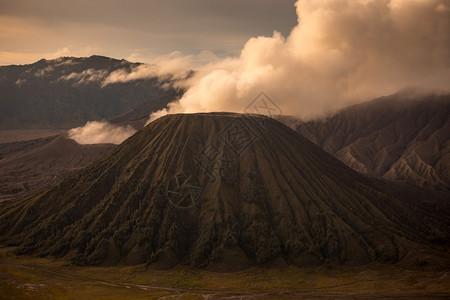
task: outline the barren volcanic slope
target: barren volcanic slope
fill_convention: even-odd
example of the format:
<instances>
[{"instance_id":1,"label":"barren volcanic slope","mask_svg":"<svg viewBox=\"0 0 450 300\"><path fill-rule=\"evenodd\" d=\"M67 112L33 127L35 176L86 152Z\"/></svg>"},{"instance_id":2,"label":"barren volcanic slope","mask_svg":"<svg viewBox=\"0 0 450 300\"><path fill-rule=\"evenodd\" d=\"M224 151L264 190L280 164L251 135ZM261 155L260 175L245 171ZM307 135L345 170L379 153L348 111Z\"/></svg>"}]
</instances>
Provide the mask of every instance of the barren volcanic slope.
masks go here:
<instances>
[{"instance_id":1,"label":"barren volcanic slope","mask_svg":"<svg viewBox=\"0 0 450 300\"><path fill-rule=\"evenodd\" d=\"M402 181L425 187L446 191L450 192L450 95L442 96L431 96L412 99L410 95L400 94L380 98L367 103L353 106L342 111L325 120L297 124L297 130L303 135L346 164L362 173L391 180Z\"/></svg>"},{"instance_id":2,"label":"barren volcanic slope","mask_svg":"<svg viewBox=\"0 0 450 300\"><path fill-rule=\"evenodd\" d=\"M82 169L110 151L115 145L111 144L81 145L60 135L51 137L33 140L0 144L0 201L15 199L17 200L31 194L52 186L58 183L64 179Z\"/></svg>"},{"instance_id":3,"label":"barren volcanic slope","mask_svg":"<svg viewBox=\"0 0 450 300\"><path fill-rule=\"evenodd\" d=\"M448 253L442 250L447 240L445 233L446 224L440 224L425 211L413 210L397 199L371 187L372 181L352 170L291 129L276 121L265 117L220 113L214 114L168 115L155 121L117 147L107 156L88 168L47 191L24 200L1 207L0 216L1 243L19 246L18 253L33 253L63 257L82 264L135 264L147 262L154 268L165 268L181 263L218 270L230 270L244 268L252 264L279 266L294 264L302 266L318 265L328 260L335 263L360 264L375 261L400 264L411 267L448 267Z\"/></svg>"}]
</instances>

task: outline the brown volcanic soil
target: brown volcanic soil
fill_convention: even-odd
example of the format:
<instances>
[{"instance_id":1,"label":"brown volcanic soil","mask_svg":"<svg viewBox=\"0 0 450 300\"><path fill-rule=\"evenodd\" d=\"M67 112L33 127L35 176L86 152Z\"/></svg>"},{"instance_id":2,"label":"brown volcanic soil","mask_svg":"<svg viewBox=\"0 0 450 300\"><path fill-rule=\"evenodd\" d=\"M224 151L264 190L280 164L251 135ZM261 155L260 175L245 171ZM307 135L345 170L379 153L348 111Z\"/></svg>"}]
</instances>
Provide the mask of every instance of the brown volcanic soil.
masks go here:
<instances>
[{"instance_id":1,"label":"brown volcanic soil","mask_svg":"<svg viewBox=\"0 0 450 300\"><path fill-rule=\"evenodd\" d=\"M79 145L74 140L67 139L63 135L44 138L35 140L0 144L0 201L18 199L52 186L75 173L100 158L114 148L113 144L91 145Z\"/></svg>"},{"instance_id":2,"label":"brown volcanic soil","mask_svg":"<svg viewBox=\"0 0 450 300\"><path fill-rule=\"evenodd\" d=\"M15 130L0 130L0 144L16 142L21 141L26 141L44 138L50 137L62 134L65 131L61 130L37 130L39 129L34 130L26 129L22 130L19 129Z\"/></svg>"},{"instance_id":3,"label":"brown volcanic soil","mask_svg":"<svg viewBox=\"0 0 450 300\"><path fill-rule=\"evenodd\" d=\"M99 267L73 266L64 261L51 259L11 255L11 249L0 249L0 299L65 299L69 294L71 299L226 299L252 300L257 299L360 299L371 300L450 299L450 293L448 286L450 272L441 271L433 272L414 270L406 270L390 265L372 264L361 266L338 266L328 265L317 268L300 268L292 266L284 269L271 269L254 267L238 272L227 273L202 270L181 266L168 270L150 270L143 265L133 266Z\"/></svg>"},{"instance_id":4,"label":"brown volcanic soil","mask_svg":"<svg viewBox=\"0 0 450 300\"><path fill-rule=\"evenodd\" d=\"M31 253L63 257L79 264L137 264L146 262L154 269L169 268L179 263L221 271L241 269L256 264L269 267L282 267L287 265L314 266L328 261L340 264L364 264L369 262L396 263L406 267L445 269L449 267L449 258L444 246L448 244L447 233L448 223L440 221L448 217L448 211L441 209L431 210L386 193L373 181L352 170L291 129L270 118L235 114L217 113L213 114L171 115L158 119L117 147L106 157L46 192L0 208L0 242L19 246L17 253Z\"/></svg>"},{"instance_id":5,"label":"brown volcanic soil","mask_svg":"<svg viewBox=\"0 0 450 300\"><path fill-rule=\"evenodd\" d=\"M441 191L450 192L450 95L419 97L401 93L387 97L383 97L370 102L350 107L326 119L297 124L293 126L304 136L355 170L368 175L413 184L419 186Z\"/></svg>"}]
</instances>

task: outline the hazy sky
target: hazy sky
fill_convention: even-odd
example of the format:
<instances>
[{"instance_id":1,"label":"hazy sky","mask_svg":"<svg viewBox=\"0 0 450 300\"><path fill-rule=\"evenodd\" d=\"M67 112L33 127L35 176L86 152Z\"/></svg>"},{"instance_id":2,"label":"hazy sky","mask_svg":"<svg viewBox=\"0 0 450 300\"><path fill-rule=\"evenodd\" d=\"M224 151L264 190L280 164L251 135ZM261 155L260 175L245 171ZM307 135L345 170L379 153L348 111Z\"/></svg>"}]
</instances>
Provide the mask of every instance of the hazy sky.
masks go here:
<instances>
[{"instance_id":1,"label":"hazy sky","mask_svg":"<svg viewBox=\"0 0 450 300\"><path fill-rule=\"evenodd\" d=\"M238 55L246 41L251 37L261 35L270 36L275 29L285 35L289 34L291 28L296 25L296 13L293 0L129 0L79 0L75 1L55 0L0 0L0 65L28 63L44 58L54 58L60 56L86 56L95 54L141 61L148 61L157 56L177 51L187 54L196 54L204 50L209 50L219 55Z\"/></svg>"}]
</instances>

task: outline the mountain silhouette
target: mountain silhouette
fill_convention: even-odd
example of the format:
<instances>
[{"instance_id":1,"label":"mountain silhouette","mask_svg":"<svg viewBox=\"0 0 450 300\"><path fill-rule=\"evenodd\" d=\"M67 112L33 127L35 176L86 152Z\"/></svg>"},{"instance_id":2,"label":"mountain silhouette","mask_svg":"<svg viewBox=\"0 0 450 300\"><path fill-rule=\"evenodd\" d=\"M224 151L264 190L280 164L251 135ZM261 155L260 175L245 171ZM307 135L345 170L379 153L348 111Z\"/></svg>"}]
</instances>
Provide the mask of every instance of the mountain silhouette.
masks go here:
<instances>
[{"instance_id":1,"label":"mountain silhouette","mask_svg":"<svg viewBox=\"0 0 450 300\"><path fill-rule=\"evenodd\" d=\"M89 57L63 57L52 60L43 59L33 64L25 65L0 66L0 129L68 129L83 125L88 121L111 119L119 115L134 109L145 103L145 107L149 112L164 108L175 96L179 92L171 86L170 76L164 79L155 76L123 82L116 82L104 85L105 79L115 71L126 74L143 64L94 55Z\"/></svg>"},{"instance_id":2,"label":"mountain silhouette","mask_svg":"<svg viewBox=\"0 0 450 300\"><path fill-rule=\"evenodd\" d=\"M450 95L417 95L404 92L399 93L347 108L323 120L316 120L304 123L300 121L295 127L300 133L349 166L362 173L375 177L412 184L430 189L450 193Z\"/></svg>"}]
</instances>

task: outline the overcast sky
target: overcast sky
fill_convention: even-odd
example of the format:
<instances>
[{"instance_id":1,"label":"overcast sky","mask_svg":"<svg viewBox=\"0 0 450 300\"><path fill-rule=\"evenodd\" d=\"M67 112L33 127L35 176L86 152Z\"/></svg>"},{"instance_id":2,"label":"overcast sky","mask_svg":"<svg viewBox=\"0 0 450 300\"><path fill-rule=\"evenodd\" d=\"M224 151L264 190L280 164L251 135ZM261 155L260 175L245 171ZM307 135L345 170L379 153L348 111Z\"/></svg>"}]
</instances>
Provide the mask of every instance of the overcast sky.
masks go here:
<instances>
[{"instance_id":1,"label":"overcast sky","mask_svg":"<svg viewBox=\"0 0 450 300\"><path fill-rule=\"evenodd\" d=\"M95 54L141 61L148 61L157 56L179 51L185 54L196 54L208 49L218 55L238 55L244 44L251 37L262 35L271 36L274 30L280 31L285 37L297 23L294 0L129 0L79 0L75 1L55 0L0 0L0 65L28 63L44 58L54 58L60 56L86 56Z\"/></svg>"}]
</instances>

